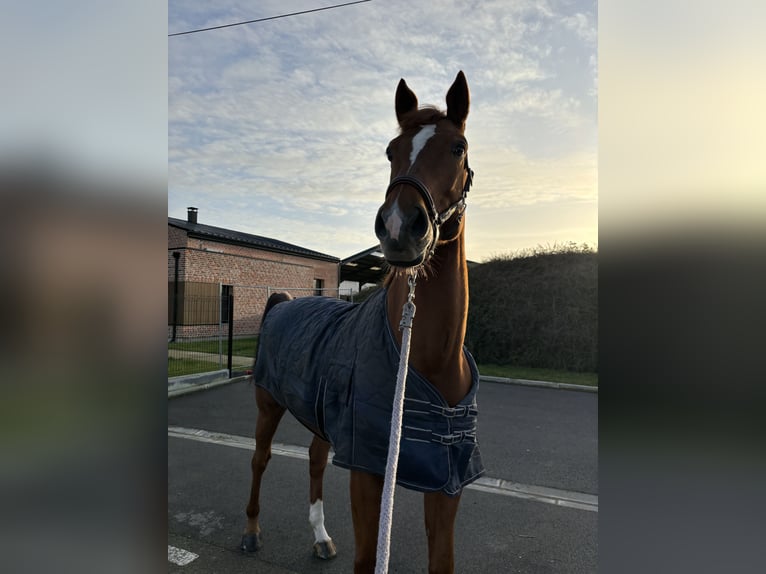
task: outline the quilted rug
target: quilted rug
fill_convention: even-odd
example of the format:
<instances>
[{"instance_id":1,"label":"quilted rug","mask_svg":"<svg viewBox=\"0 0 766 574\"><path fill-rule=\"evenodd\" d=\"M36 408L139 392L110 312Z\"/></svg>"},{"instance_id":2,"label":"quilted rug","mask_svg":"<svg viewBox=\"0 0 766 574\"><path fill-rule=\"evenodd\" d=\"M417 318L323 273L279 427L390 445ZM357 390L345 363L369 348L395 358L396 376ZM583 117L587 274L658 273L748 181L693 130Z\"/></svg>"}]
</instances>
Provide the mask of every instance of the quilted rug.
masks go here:
<instances>
[{"instance_id":1,"label":"quilted rug","mask_svg":"<svg viewBox=\"0 0 766 574\"><path fill-rule=\"evenodd\" d=\"M369 472L381 476L385 474L393 400L400 351L388 323L386 311L386 291L382 289L362 303L356 304L325 297L305 297L278 304L269 311L262 326L254 373L255 384L266 389L306 427L332 444L334 451L333 463L341 467ZM457 405L451 408L434 386L413 368L409 368L406 385L401 443L397 479L398 485L418 491L441 491L452 496L483 474L484 470L476 438L478 371L470 352L463 349L473 374L469 394Z\"/></svg>"}]
</instances>

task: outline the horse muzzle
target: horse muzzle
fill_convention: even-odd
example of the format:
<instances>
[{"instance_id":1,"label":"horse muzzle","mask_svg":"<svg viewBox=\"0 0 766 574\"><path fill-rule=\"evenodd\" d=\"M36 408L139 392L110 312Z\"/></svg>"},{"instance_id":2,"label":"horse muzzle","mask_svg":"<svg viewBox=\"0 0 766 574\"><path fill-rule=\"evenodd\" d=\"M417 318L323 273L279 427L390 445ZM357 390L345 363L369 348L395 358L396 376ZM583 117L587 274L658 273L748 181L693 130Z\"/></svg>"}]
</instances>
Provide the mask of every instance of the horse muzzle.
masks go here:
<instances>
[{"instance_id":1,"label":"horse muzzle","mask_svg":"<svg viewBox=\"0 0 766 574\"><path fill-rule=\"evenodd\" d=\"M405 210L396 202L389 206L385 204L378 210L375 222L375 232L380 242L380 246L385 258L389 265L403 268L415 267L422 264L427 258L435 233L426 211L416 203Z\"/></svg>"}]
</instances>

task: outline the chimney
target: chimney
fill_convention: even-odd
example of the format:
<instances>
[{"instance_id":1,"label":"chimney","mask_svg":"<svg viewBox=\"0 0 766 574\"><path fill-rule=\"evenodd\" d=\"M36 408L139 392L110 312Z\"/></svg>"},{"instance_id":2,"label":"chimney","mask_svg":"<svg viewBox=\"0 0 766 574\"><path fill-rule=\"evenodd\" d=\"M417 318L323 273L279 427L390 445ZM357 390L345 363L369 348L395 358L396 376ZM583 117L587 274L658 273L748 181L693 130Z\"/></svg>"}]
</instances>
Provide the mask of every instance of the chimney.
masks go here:
<instances>
[{"instance_id":1,"label":"chimney","mask_svg":"<svg viewBox=\"0 0 766 574\"><path fill-rule=\"evenodd\" d=\"M188 223L196 224L197 222L198 209L195 207L188 207L187 210L187 219Z\"/></svg>"}]
</instances>

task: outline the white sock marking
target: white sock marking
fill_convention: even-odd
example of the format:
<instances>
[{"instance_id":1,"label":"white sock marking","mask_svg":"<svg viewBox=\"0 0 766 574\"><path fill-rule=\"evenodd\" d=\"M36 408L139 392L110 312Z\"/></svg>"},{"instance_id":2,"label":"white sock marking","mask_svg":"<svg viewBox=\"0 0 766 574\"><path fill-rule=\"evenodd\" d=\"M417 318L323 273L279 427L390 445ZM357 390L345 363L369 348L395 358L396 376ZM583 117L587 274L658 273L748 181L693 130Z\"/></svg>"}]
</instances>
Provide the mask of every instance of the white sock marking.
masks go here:
<instances>
[{"instance_id":1,"label":"white sock marking","mask_svg":"<svg viewBox=\"0 0 766 574\"><path fill-rule=\"evenodd\" d=\"M310 505L309 522L313 529L316 543L330 540L330 537L325 528L324 524L323 501L319 498L316 502Z\"/></svg>"},{"instance_id":2,"label":"white sock marking","mask_svg":"<svg viewBox=\"0 0 766 574\"><path fill-rule=\"evenodd\" d=\"M414 165L418 155L422 150L426 143L435 133L436 126L432 124L430 125L422 126L420 131L412 138L412 150L410 154L410 170Z\"/></svg>"}]
</instances>

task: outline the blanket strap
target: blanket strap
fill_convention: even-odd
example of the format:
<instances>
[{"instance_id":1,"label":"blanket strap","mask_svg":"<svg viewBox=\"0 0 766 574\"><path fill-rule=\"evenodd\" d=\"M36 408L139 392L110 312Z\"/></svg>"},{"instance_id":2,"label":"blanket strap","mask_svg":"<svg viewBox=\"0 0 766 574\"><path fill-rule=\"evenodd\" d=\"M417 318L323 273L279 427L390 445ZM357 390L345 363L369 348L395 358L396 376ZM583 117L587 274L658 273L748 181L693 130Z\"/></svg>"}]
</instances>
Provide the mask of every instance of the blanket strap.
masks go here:
<instances>
[{"instance_id":1,"label":"blanket strap","mask_svg":"<svg viewBox=\"0 0 766 574\"><path fill-rule=\"evenodd\" d=\"M410 337L416 308L414 303L416 280L416 275L413 271L408 278L409 291L407 300L403 307L400 328L402 332L402 342L395 394L393 403L388 455L381 502L381 507L377 545L377 554L375 574L386 574L388 570L395 484L399 457L403 408L410 347Z\"/></svg>"}]
</instances>

